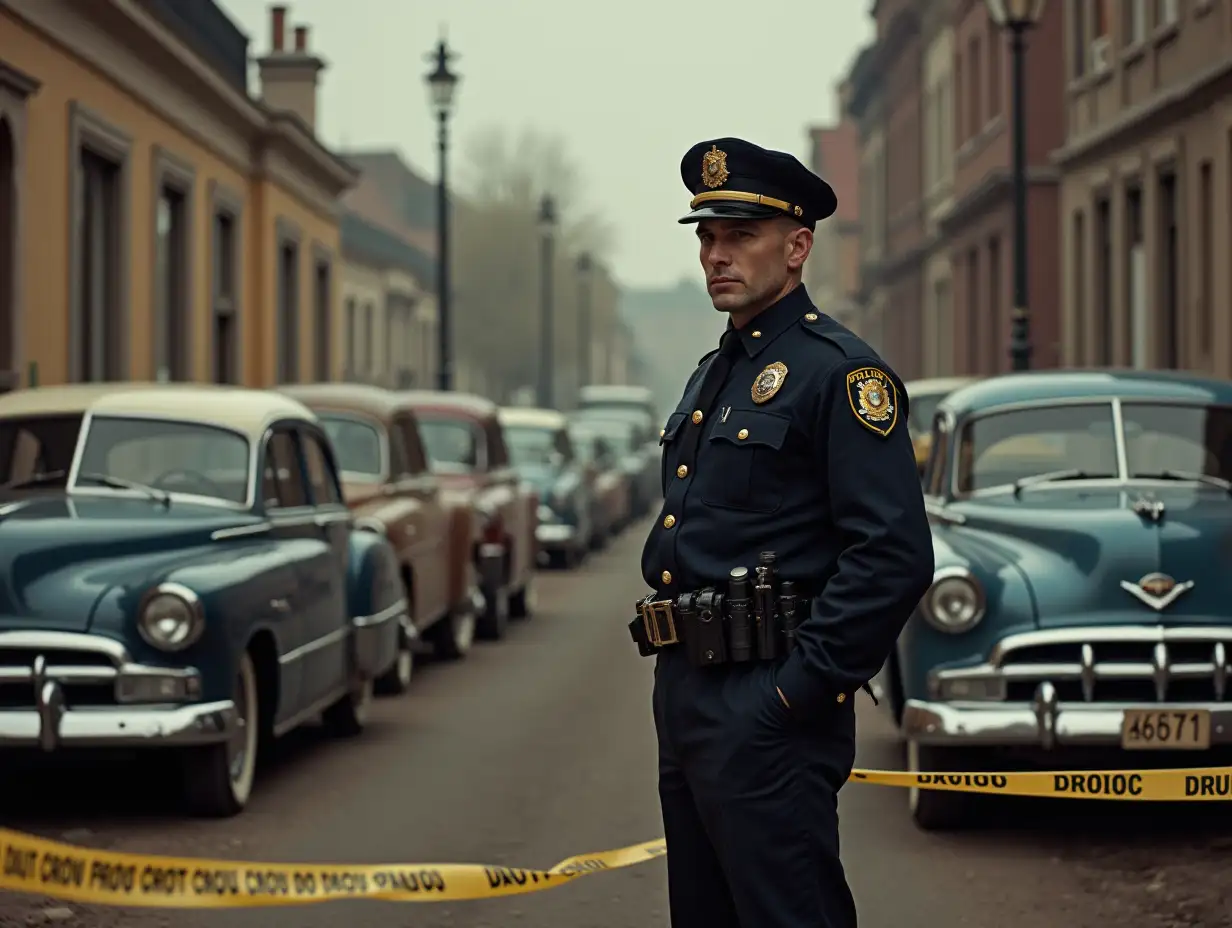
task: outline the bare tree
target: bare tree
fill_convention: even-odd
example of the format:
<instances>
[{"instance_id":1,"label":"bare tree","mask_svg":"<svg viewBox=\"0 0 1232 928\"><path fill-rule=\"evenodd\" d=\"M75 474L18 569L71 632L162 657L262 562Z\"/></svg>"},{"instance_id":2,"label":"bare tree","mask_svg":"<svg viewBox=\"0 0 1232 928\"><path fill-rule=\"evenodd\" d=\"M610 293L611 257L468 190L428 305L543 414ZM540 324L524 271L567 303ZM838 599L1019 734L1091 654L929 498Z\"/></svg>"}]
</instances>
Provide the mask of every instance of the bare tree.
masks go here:
<instances>
[{"instance_id":1,"label":"bare tree","mask_svg":"<svg viewBox=\"0 0 1232 928\"><path fill-rule=\"evenodd\" d=\"M612 226L581 200L582 179L561 138L528 129L515 134L495 126L474 135L463 151L460 185L466 201L456 212L454 260L455 328L459 345L505 395L521 386L534 384L540 363L553 363L557 371L558 397L568 403L581 375L578 310L581 285L576 266L578 253L586 251L599 261L609 253L614 241ZM555 346L550 359L542 359L540 348L542 292L541 271L541 241L537 221L540 198L547 192L556 202L558 220L552 272ZM616 321L615 302L592 297L591 335L601 344ZM612 283L601 269L591 291L597 294Z\"/></svg>"}]
</instances>

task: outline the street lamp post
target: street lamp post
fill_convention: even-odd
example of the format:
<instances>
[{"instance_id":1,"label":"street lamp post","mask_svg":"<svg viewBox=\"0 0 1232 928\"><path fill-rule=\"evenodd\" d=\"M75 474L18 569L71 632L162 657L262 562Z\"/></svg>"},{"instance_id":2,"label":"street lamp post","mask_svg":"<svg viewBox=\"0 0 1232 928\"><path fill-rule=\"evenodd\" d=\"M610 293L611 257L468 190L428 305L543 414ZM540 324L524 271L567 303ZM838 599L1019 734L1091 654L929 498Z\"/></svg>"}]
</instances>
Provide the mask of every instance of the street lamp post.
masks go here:
<instances>
[{"instance_id":1,"label":"street lamp post","mask_svg":"<svg viewBox=\"0 0 1232 928\"><path fill-rule=\"evenodd\" d=\"M579 359L578 364L580 387L591 383L592 340L591 277L593 266L592 258L589 252L582 252L577 259L577 269L579 282L578 305L578 319Z\"/></svg>"},{"instance_id":2,"label":"street lamp post","mask_svg":"<svg viewBox=\"0 0 1232 928\"><path fill-rule=\"evenodd\" d=\"M539 390L538 405L543 408L553 408L554 341L553 298L553 249L557 218L555 202L551 196L545 194L541 200L538 221L541 238L541 281L540 285L541 305L541 337L539 367Z\"/></svg>"},{"instance_id":3,"label":"street lamp post","mask_svg":"<svg viewBox=\"0 0 1232 928\"><path fill-rule=\"evenodd\" d=\"M432 106L437 119L439 160L437 194L437 229L438 355L438 383L440 391L452 390L451 297L449 240L449 211L447 177L448 121L452 113L455 93L459 77L449 69L449 61L457 56L447 48L443 37L433 53L427 57L436 65L426 77Z\"/></svg>"},{"instance_id":4,"label":"street lamp post","mask_svg":"<svg viewBox=\"0 0 1232 928\"><path fill-rule=\"evenodd\" d=\"M1032 350L1030 338L1028 303L1027 224L1027 170L1026 166L1024 84L1025 33L1038 24L1043 14L1046 0L986 0L990 15L999 27L1008 31L1011 49L1012 133L1012 167L1014 230L1013 274L1014 302L1009 351L1013 370L1029 370Z\"/></svg>"}]
</instances>

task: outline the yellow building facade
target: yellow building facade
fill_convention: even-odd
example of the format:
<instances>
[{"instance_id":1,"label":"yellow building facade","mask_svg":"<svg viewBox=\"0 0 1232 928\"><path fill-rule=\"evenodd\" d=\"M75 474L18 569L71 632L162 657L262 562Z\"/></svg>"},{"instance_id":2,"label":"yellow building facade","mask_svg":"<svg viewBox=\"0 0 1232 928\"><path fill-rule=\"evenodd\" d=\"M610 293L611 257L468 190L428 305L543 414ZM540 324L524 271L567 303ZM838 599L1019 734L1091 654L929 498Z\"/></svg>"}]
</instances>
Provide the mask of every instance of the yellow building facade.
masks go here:
<instances>
[{"instance_id":1,"label":"yellow building facade","mask_svg":"<svg viewBox=\"0 0 1232 928\"><path fill-rule=\"evenodd\" d=\"M262 62L263 103L248 96L239 64L247 44L219 10L214 21L181 22L181 11L143 0L0 0L0 175L7 171L8 192L0 202L0 370L9 370L8 387L98 380L157 379L233 382L257 387L297 380L335 379L342 374L337 303L341 270L338 196L355 182L355 172L314 137L315 83L321 64L307 50L307 29L296 29L296 48L284 51L284 10L274 13L274 48ZM230 75L197 48L191 29L206 28L242 44Z\"/></svg>"}]
</instances>

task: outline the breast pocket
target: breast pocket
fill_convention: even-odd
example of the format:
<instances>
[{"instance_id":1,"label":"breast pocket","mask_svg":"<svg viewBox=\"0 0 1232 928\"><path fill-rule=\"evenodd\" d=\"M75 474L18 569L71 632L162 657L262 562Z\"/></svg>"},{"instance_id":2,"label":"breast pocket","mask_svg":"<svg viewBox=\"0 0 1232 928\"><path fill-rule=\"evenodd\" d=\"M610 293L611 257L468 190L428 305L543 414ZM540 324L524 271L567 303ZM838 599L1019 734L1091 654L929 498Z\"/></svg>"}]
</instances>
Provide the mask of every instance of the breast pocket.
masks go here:
<instances>
[{"instance_id":1,"label":"breast pocket","mask_svg":"<svg viewBox=\"0 0 1232 928\"><path fill-rule=\"evenodd\" d=\"M733 410L726 417L715 422L709 434L704 457L699 462L698 475L703 503L717 507L754 512L773 512L781 505L784 493L786 468L783 457L790 424L789 417L763 411Z\"/></svg>"},{"instance_id":2,"label":"breast pocket","mask_svg":"<svg viewBox=\"0 0 1232 928\"><path fill-rule=\"evenodd\" d=\"M676 453L673 447L681 427L687 417L687 412L677 412L670 415L658 441L661 448L661 482L662 490L665 496L668 480L669 468L674 466L674 457Z\"/></svg>"}]
</instances>

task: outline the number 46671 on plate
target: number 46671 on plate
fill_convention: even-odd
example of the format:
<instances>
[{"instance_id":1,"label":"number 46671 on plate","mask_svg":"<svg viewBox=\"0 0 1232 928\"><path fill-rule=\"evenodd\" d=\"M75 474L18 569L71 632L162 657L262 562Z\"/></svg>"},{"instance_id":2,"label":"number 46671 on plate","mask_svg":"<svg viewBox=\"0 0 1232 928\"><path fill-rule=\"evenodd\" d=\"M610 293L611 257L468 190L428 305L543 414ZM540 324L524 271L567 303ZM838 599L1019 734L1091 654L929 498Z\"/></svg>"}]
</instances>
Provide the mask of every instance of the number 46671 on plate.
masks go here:
<instances>
[{"instance_id":1,"label":"number 46671 on plate","mask_svg":"<svg viewBox=\"0 0 1232 928\"><path fill-rule=\"evenodd\" d=\"M1124 712L1121 736L1121 747L1126 750L1207 750L1210 746L1210 713L1206 710L1162 710L1128 710Z\"/></svg>"}]
</instances>

